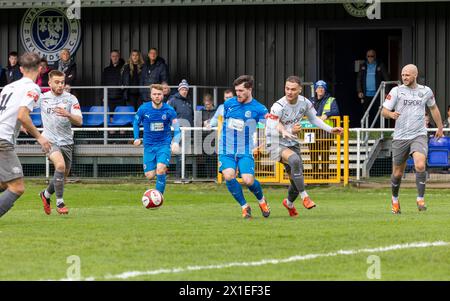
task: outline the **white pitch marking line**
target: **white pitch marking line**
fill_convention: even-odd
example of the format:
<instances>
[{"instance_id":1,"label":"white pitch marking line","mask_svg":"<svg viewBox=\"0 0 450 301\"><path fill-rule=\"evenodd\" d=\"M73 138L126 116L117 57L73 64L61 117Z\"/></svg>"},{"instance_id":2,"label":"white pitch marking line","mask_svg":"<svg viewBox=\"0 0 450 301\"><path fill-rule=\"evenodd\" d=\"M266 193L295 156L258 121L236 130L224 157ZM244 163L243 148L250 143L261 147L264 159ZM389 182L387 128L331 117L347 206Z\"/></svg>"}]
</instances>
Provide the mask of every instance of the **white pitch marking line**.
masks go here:
<instances>
[{"instance_id":1,"label":"white pitch marking line","mask_svg":"<svg viewBox=\"0 0 450 301\"><path fill-rule=\"evenodd\" d=\"M247 262L234 262L216 265L194 266L188 266L184 268L179 268L163 269L144 271L131 271L113 275L106 275L100 279L110 280L111 279L127 279L142 276L165 274L172 274L193 271L219 269L223 269L233 267L239 267L260 266L270 264L278 264L315 259L322 257L332 257L340 255L353 255L363 253L376 253L392 251L404 249L421 248L444 246L449 246L450 243L442 241L437 241L435 242L417 242L402 244L398 244L384 247L359 249L355 250L339 250L334 252L318 254L297 255L282 259L264 259L259 261ZM88 281L98 280L95 277L88 277L83 279ZM61 279L61 281L66 281L71 279Z\"/></svg>"}]
</instances>

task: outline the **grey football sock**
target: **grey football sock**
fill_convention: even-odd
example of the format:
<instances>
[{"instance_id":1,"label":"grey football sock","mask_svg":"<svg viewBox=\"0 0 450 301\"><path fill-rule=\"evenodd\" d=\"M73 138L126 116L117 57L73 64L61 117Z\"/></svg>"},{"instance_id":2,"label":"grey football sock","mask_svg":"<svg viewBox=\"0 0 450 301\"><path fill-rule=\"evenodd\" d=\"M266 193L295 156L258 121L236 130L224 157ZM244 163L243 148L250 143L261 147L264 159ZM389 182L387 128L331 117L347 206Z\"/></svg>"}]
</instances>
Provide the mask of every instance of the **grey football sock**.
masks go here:
<instances>
[{"instance_id":1,"label":"grey football sock","mask_svg":"<svg viewBox=\"0 0 450 301\"><path fill-rule=\"evenodd\" d=\"M418 193L418 197L423 198L425 193L426 183L426 171L422 172L416 172L416 184Z\"/></svg>"},{"instance_id":2,"label":"grey football sock","mask_svg":"<svg viewBox=\"0 0 450 301\"><path fill-rule=\"evenodd\" d=\"M288 199L291 203L295 201L299 194L298 190L296 189L295 184L291 178L290 181L291 183L288 189Z\"/></svg>"},{"instance_id":3,"label":"grey football sock","mask_svg":"<svg viewBox=\"0 0 450 301\"><path fill-rule=\"evenodd\" d=\"M64 186L64 172L55 171L54 178L53 177L54 188L56 193L56 197L57 199L61 199L63 198Z\"/></svg>"},{"instance_id":4,"label":"grey football sock","mask_svg":"<svg viewBox=\"0 0 450 301\"><path fill-rule=\"evenodd\" d=\"M54 179L55 178L52 178L49 183L48 187L46 189L47 191L51 196L54 192L55 194Z\"/></svg>"},{"instance_id":5,"label":"grey football sock","mask_svg":"<svg viewBox=\"0 0 450 301\"><path fill-rule=\"evenodd\" d=\"M397 197L398 197L399 193L400 186L402 179L401 177L394 177L394 175L391 175L391 182L392 192L392 196Z\"/></svg>"},{"instance_id":6,"label":"grey football sock","mask_svg":"<svg viewBox=\"0 0 450 301\"><path fill-rule=\"evenodd\" d=\"M292 179L298 192L302 193L305 189L303 171L303 166L302 159L296 154L292 154L288 159L288 163L290 167L291 171Z\"/></svg>"},{"instance_id":7,"label":"grey football sock","mask_svg":"<svg viewBox=\"0 0 450 301\"><path fill-rule=\"evenodd\" d=\"M13 206L15 202L15 201L21 196L14 193L9 190L5 190L1 195L0 193L0 217L1 217L9 211Z\"/></svg>"}]
</instances>

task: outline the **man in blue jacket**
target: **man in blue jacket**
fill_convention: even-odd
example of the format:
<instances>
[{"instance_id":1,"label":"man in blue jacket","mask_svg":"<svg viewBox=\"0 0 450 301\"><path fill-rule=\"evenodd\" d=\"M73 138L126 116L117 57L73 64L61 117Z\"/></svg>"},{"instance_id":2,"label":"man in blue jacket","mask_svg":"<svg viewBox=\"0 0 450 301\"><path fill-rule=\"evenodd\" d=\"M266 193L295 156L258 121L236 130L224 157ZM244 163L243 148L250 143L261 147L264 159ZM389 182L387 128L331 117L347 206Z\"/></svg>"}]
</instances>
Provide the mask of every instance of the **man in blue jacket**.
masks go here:
<instances>
[{"instance_id":1,"label":"man in blue jacket","mask_svg":"<svg viewBox=\"0 0 450 301\"><path fill-rule=\"evenodd\" d=\"M140 82L140 86L149 86L153 84L160 84L164 82L169 82L168 67L164 59L158 56L158 50L155 48L151 48L148 53L148 59L142 68ZM141 100L145 101L149 100L149 88L140 88Z\"/></svg>"}]
</instances>

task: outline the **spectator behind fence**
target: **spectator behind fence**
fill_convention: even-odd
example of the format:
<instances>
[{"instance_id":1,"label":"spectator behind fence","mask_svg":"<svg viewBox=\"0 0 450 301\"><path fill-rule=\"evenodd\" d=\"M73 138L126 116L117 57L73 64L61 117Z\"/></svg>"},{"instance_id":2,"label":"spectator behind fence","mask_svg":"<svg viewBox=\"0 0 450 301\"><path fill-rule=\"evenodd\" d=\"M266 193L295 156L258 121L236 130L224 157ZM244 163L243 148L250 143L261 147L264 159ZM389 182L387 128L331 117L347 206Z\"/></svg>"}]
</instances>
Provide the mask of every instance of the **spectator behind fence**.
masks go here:
<instances>
[{"instance_id":1,"label":"spectator behind fence","mask_svg":"<svg viewBox=\"0 0 450 301\"><path fill-rule=\"evenodd\" d=\"M77 66L74 59L71 57L70 52L68 49L63 49L60 53L60 58L56 63L53 69L63 72L65 75L65 81L66 85L74 86L76 81L77 71Z\"/></svg>"},{"instance_id":2,"label":"spectator behind fence","mask_svg":"<svg viewBox=\"0 0 450 301\"><path fill-rule=\"evenodd\" d=\"M214 102L212 96L212 95L208 93L204 95L203 100L203 106L204 106L201 111L202 115L202 126L205 127L210 128L210 121L214 115L216 111L214 107Z\"/></svg>"},{"instance_id":3,"label":"spectator behind fence","mask_svg":"<svg viewBox=\"0 0 450 301\"><path fill-rule=\"evenodd\" d=\"M13 82L22 78L22 74L20 70L20 67L18 57L18 53L14 51L13 51L8 54L8 64L6 70L6 84L9 84Z\"/></svg>"},{"instance_id":4,"label":"spectator behind fence","mask_svg":"<svg viewBox=\"0 0 450 301\"><path fill-rule=\"evenodd\" d=\"M333 140L330 135L330 134L324 131L318 131L316 134L316 142L312 144L308 144L310 151L311 163L313 167L313 174L318 175L322 173L323 178L328 178L330 173L329 166L329 159L331 146L333 145ZM316 115L331 127L339 127L341 124L336 124L328 118L340 115L336 99L330 95L326 81L320 80L314 84L315 96L311 100L316 111ZM322 169L319 171L319 167L321 165ZM319 154L321 158L319 159Z\"/></svg>"},{"instance_id":5,"label":"spectator behind fence","mask_svg":"<svg viewBox=\"0 0 450 301\"><path fill-rule=\"evenodd\" d=\"M4 67L0 65L0 87L4 87L6 84L6 69L2 68Z\"/></svg>"},{"instance_id":6,"label":"spectator behind fence","mask_svg":"<svg viewBox=\"0 0 450 301\"><path fill-rule=\"evenodd\" d=\"M164 59L158 56L158 50L155 48L151 48L148 53L148 58L143 66L140 81L140 86L149 86L152 84L160 84L163 82L169 82L168 68ZM149 88L141 88L141 100L145 101L149 100Z\"/></svg>"},{"instance_id":7,"label":"spectator behind fence","mask_svg":"<svg viewBox=\"0 0 450 301\"><path fill-rule=\"evenodd\" d=\"M174 108L177 114L177 118L179 121L180 127L190 127L194 126L193 117L194 112L193 107L191 102L188 98L189 88L189 84L184 78L180 83L178 87L178 92L172 96L167 103ZM176 178L181 179L181 156L176 154L175 158L176 166ZM186 140L183 140L181 147L186 147L186 141L190 141L191 131L187 131L184 136Z\"/></svg>"},{"instance_id":8,"label":"spectator behind fence","mask_svg":"<svg viewBox=\"0 0 450 301\"><path fill-rule=\"evenodd\" d=\"M41 86L41 92L43 93L47 92L51 90L49 87L49 73L52 69L48 66L48 62L46 58L42 58L40 62L40 65L41 69L37 79L36 83L40 88Z\"/></svg>"},{"instance_id":9,"label":"spectator behind fence","mask_svg":"<svg viewBox=\"0 0 450 301\"><path fill-rule=\"evenodd\" d=\"M223 107L224 105L222 104L220 105L219 105L215 112L214 116L211 118L210 123L209 122L210 127L216 127L218 126L218 122L219 116L223 116L224 111ZM226 89L224 92L224 102L229 99L235 96L232 89Z\"/></svg>"},{"instance_id":10,"label":"spectator behind fence","mask_svg":"<svg viewBox=\"0 0 450 301\"><path fill-rule=\"evenodd\" d=\"M172 96L172 92L170 87L168 83L164 82L162 82L163 90L163 96L164 94L163 102L168 102L168 101L171 97Z\"/></svg>"},{"instance_id":11,"label":"spectator behind fence","mask_svg":"<svg viewBox=\"0 0 450 301\"><path fill-rule=\"evenodd\" d=\"M110 62L109 66L105 67L102 74L101 86L121 86L122 78L121 71L124 64L124 60L120 56L120 52L117 50L112 50L110 54ZM114 112L115 108L119 106L125 105L125 101L123 99L123 90L119 88L112 88L108 90L108 105L110 112Z\"/></svg>"},{"instance_id":12,"label":"spectator behind fence","mask_svg":"<svg viewBox=\"0 0 450 301\"><path fill-rule=\"evenodd\" d=\"M357 90L361 105L363 114L367 111L369 105L376 93L382 81L387 81L389 77L385 65L379 60L377 60L376 51L372 49L367 51L366 57L366 61L360 65L360 69L358 73L357 80ZM378 110L379 106L374 104L371 109L369 113L369 123L371 124Z\"/></svg>"},{"instance_id":13,"label":"spectator behind fence","mask_svg":"<svg viewBox=\"0 0 450 301\"><path fill-rule=\"evenodd\" d=\"M447 109L447 117L443 122L444 128L450 128L450 104ZM450 132L446 131L448 132L444 132L445 135L449 137L450 137Z\"/></svg>"},{"instance_id":14,"label":"spectator behind fence","mask_svg":"<svg viewBox=\"0 0 450 301\"><path fill-rule=\"evenodd\" d=\"M142 55L139 50L132 50L129 58L127 64L125 64L122 70L122 85L127 86L139 86L140 82L142 69L144 65L144 61ZM136 112L143 101L140 97L140 93L139 88L124 89L124 100L128 106L133 106Z\"/></svg>"}]
</instances>

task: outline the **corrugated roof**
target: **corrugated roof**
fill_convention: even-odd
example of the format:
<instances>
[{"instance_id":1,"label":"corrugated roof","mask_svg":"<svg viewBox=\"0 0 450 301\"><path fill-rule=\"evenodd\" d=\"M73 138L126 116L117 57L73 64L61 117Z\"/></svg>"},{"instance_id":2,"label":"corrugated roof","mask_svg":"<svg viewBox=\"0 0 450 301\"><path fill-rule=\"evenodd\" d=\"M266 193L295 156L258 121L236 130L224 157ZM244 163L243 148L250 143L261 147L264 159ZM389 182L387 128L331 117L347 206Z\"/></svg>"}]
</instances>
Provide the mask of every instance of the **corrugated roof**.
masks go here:
<instances>
[{"instance_id":1,"label":"corrugated roof","mask_svg":"<svg viewBox=\"0 0 450 301\"><path fill-rule=\"evenodd\" d=\"M126 7L137 6L176 6L221 5L260 5L269 4L273 5L294 4L325 4L348 3L357 3L355 2L365 3L365 0L52 0L30 1L4 0L0 0L0 8L32 8L43 7L65 7L69 6L68 1L76 5L81 3L81 7L118 7L122 6ZM379 0L382 2L446 2L449 0L436 0L432 1L416 0Z\"/></svg>"}]
</instances>

